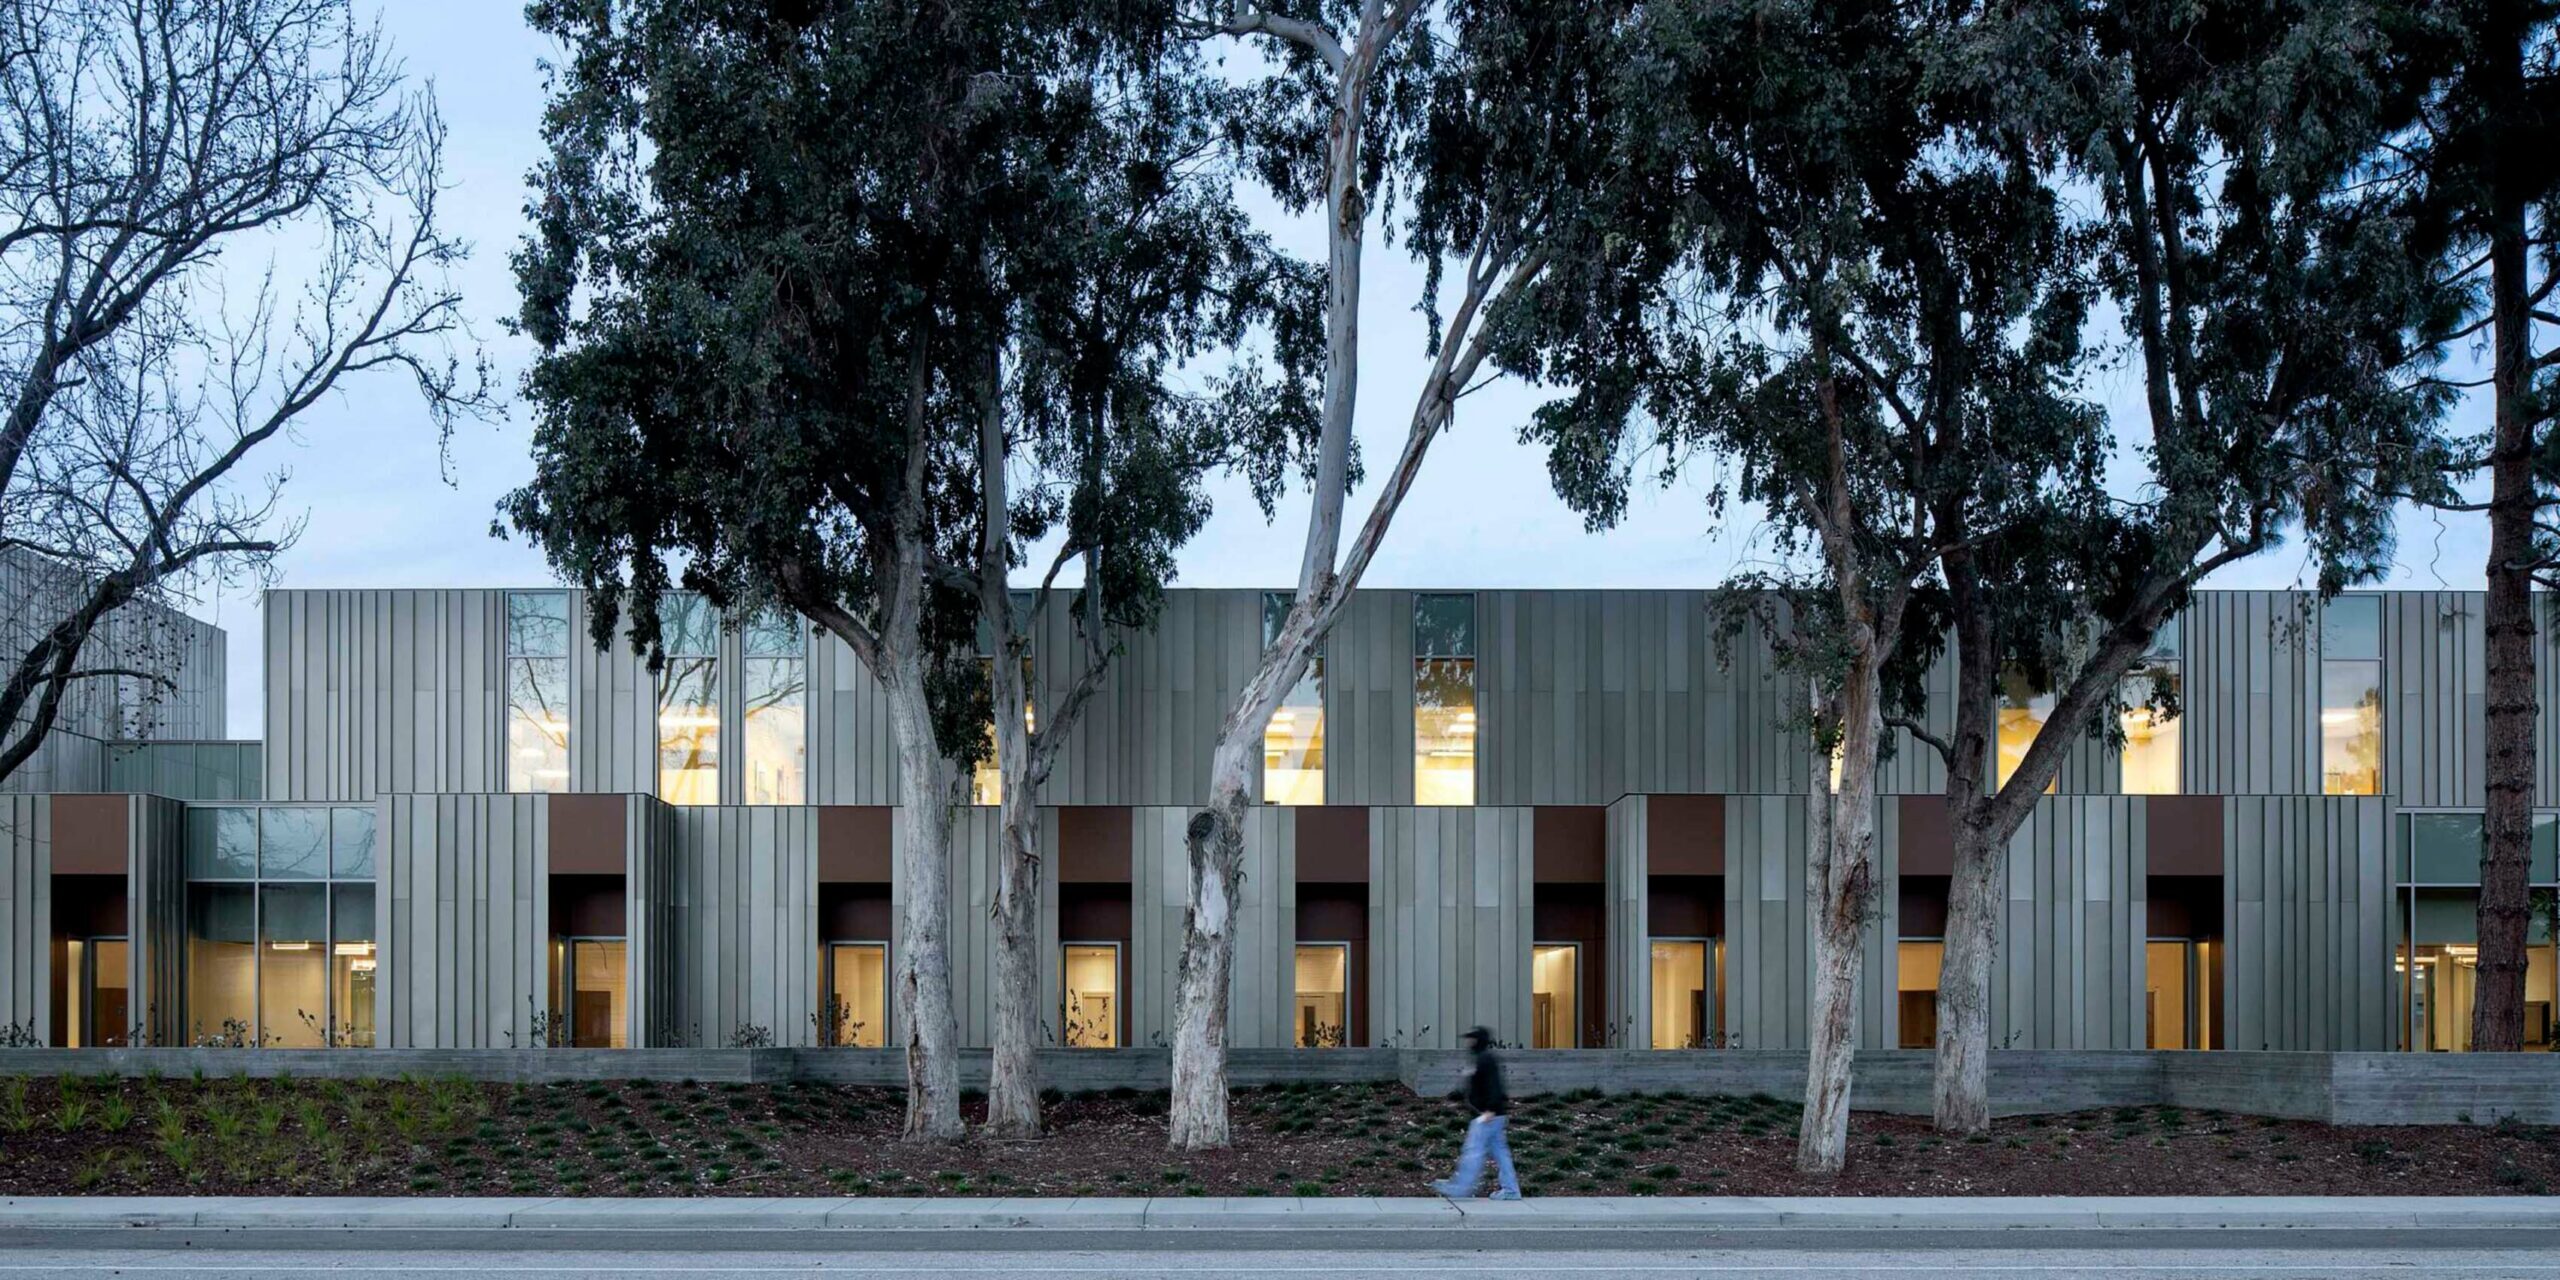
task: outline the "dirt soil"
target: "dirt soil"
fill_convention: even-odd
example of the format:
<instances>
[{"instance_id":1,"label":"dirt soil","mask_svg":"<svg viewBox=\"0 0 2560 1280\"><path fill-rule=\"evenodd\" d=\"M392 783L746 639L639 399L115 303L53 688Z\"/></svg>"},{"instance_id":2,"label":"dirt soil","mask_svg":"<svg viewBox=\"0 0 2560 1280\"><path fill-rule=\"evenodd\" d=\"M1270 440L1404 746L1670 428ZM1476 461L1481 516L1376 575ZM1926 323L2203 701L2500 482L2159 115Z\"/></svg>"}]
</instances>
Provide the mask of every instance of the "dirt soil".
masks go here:
<instances>
[{"instance_id":1,"label":"dirt soil","mask_svg":"<svg viewBox=\"0 0 2560 1280\"><path fill-rule=\"evenodd\" d=\"M0 1078L0 1194L1021 1195L1417 1195L1452 1166L1466 1118L1457 1105L1390 1086L1291 1085L1236 1093L1236 1145L1224 1152L1179 1156L1165 1150L1164 1095L1127 1092L1053 1099L1045 1140L924 1147L898 1142L903 1103L897 1091L816 1085L482 1084L451 1080L385 1082ZM2560 1175L2560 1130L2514 1125L2355 1129L2151 1107L2001 1121L1988 1138L1944 1141L1920 1118L1859 1114L1853 1121L1848 1172L1829 1182L1791 1171L1797 1107L1775 1098L1571 1095L1521 1100L1512 1119L1512 1142L1529 1195L1742 1195L2545 1194Z\"/></svg>"}]
</instances>

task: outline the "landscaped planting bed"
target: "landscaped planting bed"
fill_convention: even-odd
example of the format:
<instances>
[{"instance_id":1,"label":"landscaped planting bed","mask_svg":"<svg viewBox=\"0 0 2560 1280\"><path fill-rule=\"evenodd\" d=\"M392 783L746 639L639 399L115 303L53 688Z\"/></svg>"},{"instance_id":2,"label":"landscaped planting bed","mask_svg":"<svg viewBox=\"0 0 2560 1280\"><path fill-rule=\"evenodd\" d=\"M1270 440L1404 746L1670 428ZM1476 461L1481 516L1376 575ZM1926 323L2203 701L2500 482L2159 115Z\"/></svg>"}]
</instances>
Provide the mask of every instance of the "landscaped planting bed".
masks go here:
<instances>
[{"instance_id":1,"label":"landscaped planting bed","mask_svg":"<svg viewBox=\"0 0 2560 1280\"><path fill-rule=\"evenodd\" d=\"M957 1195L1416 1195L1451 1166L1467 1117L1455 1104L1382 1085L1302 1085L1238 1091L1234 1148L1185 1157L1165 1150L1164 1095L1128 1092L1052 1099L1047 1139L921 1147L898 1142L903 1099L896 1091L816 1085L483 1084L452 1080L42 1079L0 1078L0 1194ZM1948 1142L1917 1118L1859 1114L1853 1123L1849 1173L1827 1182L1792 1173L1796 1107L1774 1098L1575 1095L1522 1099L1512 1119L1512 1142L1529 1195L2028 1194L2544 1194L2560 1173L2560 1131L2516 1125L2352 1129L2150 1107L2002 1121L1990 1137Z\"/></svg>"}]
</instances>

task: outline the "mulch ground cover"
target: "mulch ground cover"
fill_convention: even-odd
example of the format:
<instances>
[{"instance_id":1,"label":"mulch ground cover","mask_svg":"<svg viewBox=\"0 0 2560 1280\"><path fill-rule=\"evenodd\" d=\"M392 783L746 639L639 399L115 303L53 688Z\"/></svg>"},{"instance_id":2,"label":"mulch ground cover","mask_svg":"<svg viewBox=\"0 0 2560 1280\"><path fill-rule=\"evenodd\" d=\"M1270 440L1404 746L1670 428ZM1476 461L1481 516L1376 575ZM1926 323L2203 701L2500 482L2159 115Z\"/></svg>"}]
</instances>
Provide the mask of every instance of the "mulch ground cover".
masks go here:
<instances>
[{"instance_id":1,"label":"mulch ground cover","mask_svg":"<svg viewBox=\"0 0 2560 1280\"><path fill-rule=\"evenodd\" d=\"M0 1194L982 1195L1415 1195L1452 1165L1467 1117L1456 1105L1389 1086L1300 1085L1237 1091L1233 1148L1191 1156L1165 1150L1165 1096L1127 1091L1052 1099L1044 1140L918 1147L898 1142L903 1102L897 1091L828 1086L613 1083L514 1085L458 1081L0 1079ZM1512 1122L1512 1142L1529 1195L1714 1195L2545 1194L2560 1175L2560 1130L2512 1124L2350 1129L2153 1106L2001 1121L1989 1137L1946 1141L1918 1117L1856 1115L1847 1174L1825 1182L1791 1171L1797 1107L1780 1099L1579 1093L1520 1100Z\"/></svg>"}]
</instances>

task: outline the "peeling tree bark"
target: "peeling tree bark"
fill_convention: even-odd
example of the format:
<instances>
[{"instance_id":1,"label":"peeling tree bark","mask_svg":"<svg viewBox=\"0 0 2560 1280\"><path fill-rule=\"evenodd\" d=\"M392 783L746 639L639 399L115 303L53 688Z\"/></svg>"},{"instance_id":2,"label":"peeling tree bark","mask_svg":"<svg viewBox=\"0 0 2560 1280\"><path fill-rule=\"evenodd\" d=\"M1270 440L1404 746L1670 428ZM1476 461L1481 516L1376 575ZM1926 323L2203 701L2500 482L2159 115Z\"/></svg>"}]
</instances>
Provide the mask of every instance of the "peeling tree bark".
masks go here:
<instances>
[{"instance_id":1,"label":"peeling tree bark","mask_svg":"<svg viewBox=\"0 0 2560 1280\"><path fill-rule=\"evenodd\" d=\"M1808 904L1812 914L1812 987L1808 1021L1808 1073L1796 1161L1801 1173L1834 1176L1844 1168L1863 965L1863 934L1874 909L1874 783L1881 700L1878 665L1870 647L1856 657L1838 700L1842 729L1840 784L1836 792L1827 779L1829 761L1816 753L1808 794L1809 853Z\"/></svg>"},{"instance_id":2,"label":"peeling tree bark","mask_svg":"<svg viewBox=\"0 0 2560 1280\"><path fill-rule=\"evenodd\" d=\"M900 866L905 901L895 978L909 1089L903 1135L907 1141L948 1142L962 1137L957 1060L957 1029L948 950L949 846L958 773L938 750L924 684L925 661L912 650L891 656L885 685L900 756Z\"/></svg>"}]
</instances>

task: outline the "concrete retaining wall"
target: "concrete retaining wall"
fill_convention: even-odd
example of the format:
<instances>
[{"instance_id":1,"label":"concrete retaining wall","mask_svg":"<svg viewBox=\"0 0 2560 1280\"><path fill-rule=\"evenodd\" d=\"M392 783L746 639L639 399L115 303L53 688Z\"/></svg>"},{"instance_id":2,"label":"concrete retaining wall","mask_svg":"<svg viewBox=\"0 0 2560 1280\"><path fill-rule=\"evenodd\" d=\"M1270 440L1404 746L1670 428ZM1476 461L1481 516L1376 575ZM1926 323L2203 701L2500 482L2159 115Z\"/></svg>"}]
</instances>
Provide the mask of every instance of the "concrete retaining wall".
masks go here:
<instances>
[{"instance_id":1,"label":"concrete retaining wall","mask_svg":"<svg viewBox=\"0 0 2560 1280\"><path fill-rule=\"evenodd\" d=\"M2532 1124L2560 1124L2560 1054L2456 1055L2017 1050L1994 1053L1990 1075L1995 1113L2014 1116L2157 1104L2355 1125L2489 1123L2508 1116ZM884 1087L904 1084L903 1054L895 1050L803 1049L462 1050L410 1049L276 1051L164 1048L0 1051L0 1075L226 1076L331 1078L456 1076L515 1082L610 1079L776 1082L799 1080ZM1802 1089L1805 1056L1793 1051L1518 1050L1505 1054L1511 1089L1521 1095L1587 1090L1796 1097ZM1398 1082L1429 1096L1455 1090L1466 1061L1463 1051L1422 1049L1238 1049L1230 1052L1229 1077L1239 1088L1286 1082ZM1102 1050L1043 1050L1042 1077L1054 1088L1072 1091L1166 1088L1170 1056L1161 1049ZM1924 1115L1930 1108L1931 1054L1896 1050L1859 1054L1852 1103L1859 1110ZM989 1058L982 1049L962 1055L963 1087L983 1088Z\"/></svg>"}]
</instances>

